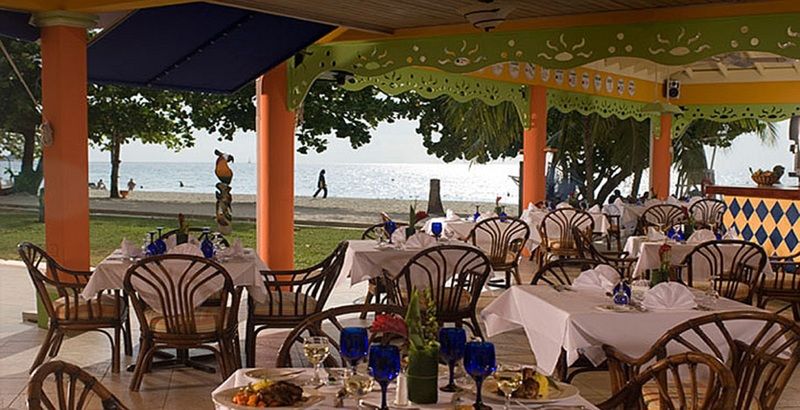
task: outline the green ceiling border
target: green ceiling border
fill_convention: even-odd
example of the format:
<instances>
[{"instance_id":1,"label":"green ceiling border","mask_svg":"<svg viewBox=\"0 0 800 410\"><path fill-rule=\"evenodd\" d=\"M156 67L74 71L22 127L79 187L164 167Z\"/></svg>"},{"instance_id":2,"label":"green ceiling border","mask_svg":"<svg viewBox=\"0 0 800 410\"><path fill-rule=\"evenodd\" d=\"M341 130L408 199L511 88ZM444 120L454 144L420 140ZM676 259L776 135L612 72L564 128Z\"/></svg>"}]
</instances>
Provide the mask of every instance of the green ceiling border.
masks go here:
<instances>
[{"instance_id":1,"label":"green ceiling border","mask_svg":"<svg viewBox=\"0 0 800 410\"><path fill-rule=\"evenodd\" d=\"M416 68L406 67L377 76L356 76L348 77L343 86L346 90L357 91L372 86L391 96L407 92L414 92L429 100L442 96L447 96L462 103L477 99L491 106L495 106L503 102L510 102L515 106L520 117L521 122L526 129L530 126L530 94L527 85L485 79L462 75Z\"/></svg>"},{"instance_id":2,"label":"green ceiling border","mask_svg":"<svg viewBox=\"0 0 800 410\"><path fill-rule=\"evenodd\" d=\"M672 135L675 137L682 135L693 121L697 119L706 119L722 123L735 121L746 118L751 118L771 122L783 121L796 115L800 115L800 104L735 104L719 105L715 104L713 105L693 105L681 106L683 113L675 115L672 125Z\"/></svg>"}]
</instances>

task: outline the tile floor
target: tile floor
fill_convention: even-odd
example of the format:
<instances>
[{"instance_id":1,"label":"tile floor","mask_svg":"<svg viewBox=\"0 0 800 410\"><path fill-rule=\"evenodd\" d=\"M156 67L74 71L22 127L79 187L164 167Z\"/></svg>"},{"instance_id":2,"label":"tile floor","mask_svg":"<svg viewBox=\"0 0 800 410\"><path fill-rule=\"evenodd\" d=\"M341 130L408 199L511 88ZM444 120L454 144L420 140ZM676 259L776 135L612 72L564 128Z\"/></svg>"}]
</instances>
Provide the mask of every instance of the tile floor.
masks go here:
<instances>
[{"instance_id":1,"label":"tile floor","mask_svg":"<svg viewBox=\"0 0 800 410\"><path fill-rule=\"evenodd\" d=\"M183 368L157 370L145 375L140 392L129 392L127 387L132 374L123 370L120 374L113 374L110 369L110 347L106 338L95 331L66 338L58 358L79 365L96 377L110 390L132 409L166 409L190 407L197 410L214 408L209 394L221 381L220 376ZM34 292L26 272L21 264L14 262L0 262L0 346L0 409L26 409L26 386L29 367L46 332L31 324L22 322L20 312L34 310ZM524 334L521 330L496 337L491 340L498 346L499 361L523 363L534 363L534 358ZM609 397L608 378L604 373L596 372L578 376L575 382L584 397L595 403ZM285 335L285 331L262 332L259 338L257 366L272 366L278 348ZM782 409L800 409L800 371L798 369L786 390L778 407ZM350 303L364 294L366 288L363 284L354 288L344 287L335 290L329 303L332 306ZM484 307L500 292L491 291L485 293L478 306ZM526 263L521 272L528 272L522 279L529 280L533 268ZM123 368L132 362L132 358L123 355ZM99 409L99 402L95 400L90 407Z\"/></svg>"}]
</instances>

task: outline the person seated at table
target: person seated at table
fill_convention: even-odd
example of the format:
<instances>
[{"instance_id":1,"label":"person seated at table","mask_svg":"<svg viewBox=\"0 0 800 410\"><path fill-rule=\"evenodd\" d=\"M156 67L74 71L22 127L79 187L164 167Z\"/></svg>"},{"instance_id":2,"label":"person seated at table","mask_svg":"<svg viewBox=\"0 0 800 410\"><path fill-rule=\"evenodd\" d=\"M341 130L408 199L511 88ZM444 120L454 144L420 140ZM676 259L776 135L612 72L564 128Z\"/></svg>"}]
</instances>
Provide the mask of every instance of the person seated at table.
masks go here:
<instances>
[{"instance_id":1,"label":"person seated at table","mask_svg":"<svg viewBox=\"0 0 800 410\"><path fill-rule=\"evenodd\" d=\"M619 189L615 189L612 194L612 195L609 196L608 201L609 204L613 204L618 198L622 198L622 195L620 190Z\"/></svg>"}]
</instances>

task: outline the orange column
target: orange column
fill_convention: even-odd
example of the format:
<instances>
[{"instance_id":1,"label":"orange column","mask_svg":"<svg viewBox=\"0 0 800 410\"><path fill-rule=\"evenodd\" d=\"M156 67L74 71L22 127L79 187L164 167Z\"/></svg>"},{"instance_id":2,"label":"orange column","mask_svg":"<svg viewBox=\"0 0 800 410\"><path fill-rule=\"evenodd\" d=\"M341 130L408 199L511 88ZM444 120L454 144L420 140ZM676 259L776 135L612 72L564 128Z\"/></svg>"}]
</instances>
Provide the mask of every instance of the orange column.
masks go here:
<instances>
[{"instance_id":1,"label":"orange column","mask_svg":"<svg viewBox=\"0 0 800 410\"><path fill-rule=\"evenodd\" d=\"M44 201L45 225L45 240L47 251L65 266L74 269L88 269L90 264L88 167L87 59L86 55L87 37L86 29L93 21L91 16L60 13L35 15L33 22L41 27L42 93L43 121L49 123L53 137L52 144L43 147L45 192Z\"/></svg>"},{"instance_id":2,"label":"orange column","mask_svg":"<svg viewBox=\"0 0 800 410\"><path fill-rule=\"evenodd\" d=\"M287 66L285 62L259 78L256 84L257 107L257 249L259 254L271 269L292 269L294 265L294 134L295 115L287 107Z\"/></svg>"},{"instance_id":3,"label":"orange column","mask_svg":"<svg viewBox=\"0 0 800 410\"><path fill-rule=\"evenodd\" d=\"M672 162L672 143L671 139L672 121L672 114L668 113L662 113L660 119L660 130L657 134L652 132L651 151L651 159L650 180L651 191L655 193L657 198L662 199L666 199L670 194L670 174Z\"/></svg>"},{"instance_id":4,"label":"orange column","mask_svg":"<svg viewBox=\"0 0 800 410\"><path fill-rule=\"evenodd\" d=\"M543 87L531 87L531 127L523 131L523 197L522 206L526 208L529 203L535 203L546 199L545 161L545 151L547 139L547 89Z\"/></svg>"}]
</instances>

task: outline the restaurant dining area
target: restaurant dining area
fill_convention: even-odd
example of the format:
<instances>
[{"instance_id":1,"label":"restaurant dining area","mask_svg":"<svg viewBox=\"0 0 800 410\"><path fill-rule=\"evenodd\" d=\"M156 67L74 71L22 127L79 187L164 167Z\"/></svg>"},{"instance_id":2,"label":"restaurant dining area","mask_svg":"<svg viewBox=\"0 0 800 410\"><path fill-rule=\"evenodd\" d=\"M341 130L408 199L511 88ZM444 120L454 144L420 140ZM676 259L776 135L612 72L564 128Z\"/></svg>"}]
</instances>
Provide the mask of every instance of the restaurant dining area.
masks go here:
<instances>
[{"instance_id":1,"label":"restaurant dining area","mask_svg":"<svg viewBox=\"0 0 800 410\"><path fill-rule=\"evenodd\" d=\"M44 241L25 237L16 247L14 260L0 260L0 409L231 409L267 408L604 410L621 409L800 409L800 49L797 44L800 3L793 1L528 1L418 0L395 1L223 0L205 3L175 0L0 0L0 37L41 44L41 151L46 164L40 199ZM521 158L518 205L475 206L469 213L434 200L414 203L406 216L381 210L366 224L349 224L342 241L304 243L321 257L309 264L296 264L299 230L309 227L295 218L295 158L305 101L322 80L354 93L372 86L389 98L409 92L422 98L510 107ZM216 151L213 217L174 217L174 226L155 226L135 234L121 229L113 239L116 248L96 259L99 232L90 229L89 175L88 86L94 83L226 95L254 84L256 150L255 241L242 236L231 186L236 166L231 155ZM646 128L647 151L620 154L647 158L644 195L598 200L554 197L549 176L554 112L634 121ZM740 186L717 185L711 175L694 191L679 192L674 175L675 140L699 121L730 125L743 120L767 124L788 122L794 162L751 172L752 183ZM559 138L588 141L565 127ZM322 170L318 186L328 194ZM18 216L0 202L0 212Z\"/></svg>"}]
</instances>

